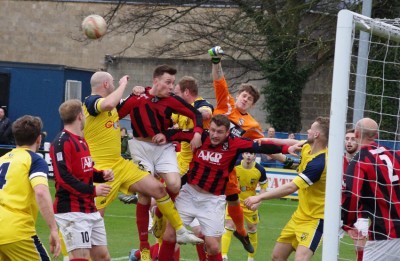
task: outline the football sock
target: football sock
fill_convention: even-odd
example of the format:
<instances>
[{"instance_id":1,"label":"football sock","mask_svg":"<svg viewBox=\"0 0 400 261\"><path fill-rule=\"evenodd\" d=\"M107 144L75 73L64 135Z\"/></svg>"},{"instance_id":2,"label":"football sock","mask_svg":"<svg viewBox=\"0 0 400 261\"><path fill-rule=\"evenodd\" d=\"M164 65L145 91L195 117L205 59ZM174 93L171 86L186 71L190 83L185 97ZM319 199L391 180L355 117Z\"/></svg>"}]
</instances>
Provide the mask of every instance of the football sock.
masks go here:
<instances>
[{"instance_id":1,"label":"football sock","mask_svg":"<svg viewBox=\"0 0 400 261\"><path fill-rule=\"evenodd\" d=\"M158 260L159 258L159 250L160 246L159 243L157 243L153 245L150 248L151 258L154 260Z\"/></svg>"},{"instance_id":2,"label":"football sock","mask_svg":"<svg viewBox=\"0 0 400 261\"><path fill-rule=\"evenodd\" d=\"M180 259L180 249L179 245L177 246L176 244L175 248L174 257L174 261L179 261Z\"/></svg>"},{"instance_id":3,"label":"football sock","mask_svg":"<svg viewBox=\"0 0 400 261\"><path fill-rule=\"evenodd\" d=\"M159 253L159 260L171 260L171 257L175 256L174 255L175 250L175 246L176 242L172 242L166 241L163 240L163 241L160 248Z\"/></svg>"},{"instance_id":4,"label":"football sock","mask_svg":"<svg viewBox=\"0 0 400 261\"><path fill-rule=\"evenodd\" d=\"M240 235L245 236L247 235L247 232L244 226L244 221L243 210L240 205L240 204L232 206L228 204L228 212L234 223L236 228L236 230Z\"/></svg>"},{"instance_id":5,"label":"football sock","mask_svg":"<svg viewBox=\"0 0 400 261\"><path fill-rule=\"evenodd\" d=\"M231 241L233 233L233 230L228 228L225 228L225 231L223 235L222 234L221 245L221 252L223 256L227 256L228 254Z\"/></svg>"},{"instance_id":6,"label":"football sock","mask_svg":"<svg viewBox=\"0 0 400 261\"><path fill-rule=\"evenodd\" d=\"M357 260L358 261L362 261L363 259L363 255L364 251L362 250L356 250Z\"/></svg>"},{"instance_id":7,"label":"football sock","mask_svg":"<svg viewBox=\"0 0 400 261\"><path fill-rule=\"evenodd\" d=\"M148 240L148 236L149 216L148 212L149 214L150 205L144 205L138 202L136 208L136 220L139 237L140 243L140 251L144 248L150 249L150 246Z\"/></svg>"},{"instance_id":8,"label":"football sock","mask_svg":"<svg viewBox=\"0 0 400 261\"><path fill-rule=\"evenodd\" d=\"M208 260L211 261L222 261L222 257L221 253L219 253L215 255L208 255Z\"/></svg>"},{"instance_id":9,"label":"football sock","mask_svg":"<svg viewBox=\"0 0 400 261\"><path fill-rule=\"evenodd\" d=\"M253 258L254 258L254 257L256 253L258 242L258 238L257 231L253 232L248 232L249 238L252 245L254 249L254 253L248 253L248 257Z\"/></svg>"},{"instance_id":10,"label":"football sock","mask_svg":"<svg viewBox=\"0 0 400 261\"><path fill-rule=\"evenodd\" d=\"M198 255L199 261L205 261L207 260L207 256L205 250L205 244L203 243L201 244L196 244L196 250ZM204 240L204 237L200 237L200 238Z\"/></svg>"},{"instance_id":11,"label":"football sock","mask_svg":"<svg viewBox=\"0 0 400 261\"><path fill-rule=\"evenodd\" d=\"M165 217L167 218L171 225L175 230L179 230L183 227L183 223L176 208L175 207L169 195L168 195L156 200L158 208Z\"/></svg>"}]
</instances>

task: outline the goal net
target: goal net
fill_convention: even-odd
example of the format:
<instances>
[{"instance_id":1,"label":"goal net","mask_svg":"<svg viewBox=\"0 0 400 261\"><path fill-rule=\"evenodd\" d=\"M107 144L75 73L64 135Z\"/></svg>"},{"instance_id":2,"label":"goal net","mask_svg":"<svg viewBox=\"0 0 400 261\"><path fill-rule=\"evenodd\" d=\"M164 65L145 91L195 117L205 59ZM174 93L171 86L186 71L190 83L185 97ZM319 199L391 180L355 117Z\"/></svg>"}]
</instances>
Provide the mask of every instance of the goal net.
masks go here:
<instances>
[{"instance_id":1,"label":"goal net","mask_svg":"<svg viewBox=\"0 0 400 261\"><path fill-rule=\"evenodd\" d=\"M384 20L372 19L346 10L339 12L337 27L333 79L332 87L328 160L323 248L323 260L355 260L355 242L346 235L340 239L341 197L343 163L345 148L344 143L346 129L354 128L357 121L365 117L371 118L377 122L379 129L377 143L390 149L400 150L400 39L399 21L393 20ZM377 206L374 212L370 214L368 223L371 223L375 219L396 219L395 222L399 222L398 217L384 216ZM343 258L342 251L353 251L354 259ZM387 186L391 189L400 190L398 177L394 176L395 186ZM363 212L360 207L356 216L363 217ZM390 195L383 200L389 201L394 200ZM400 170L395 170L391 175L396 175ZM378 185L378 181L367 180ZM369 230L370 235L378 232ZM390 235L381 235L385 237L389 239ZM364 195L353 195L360 198Z\"/></svg>"}]
</instances>

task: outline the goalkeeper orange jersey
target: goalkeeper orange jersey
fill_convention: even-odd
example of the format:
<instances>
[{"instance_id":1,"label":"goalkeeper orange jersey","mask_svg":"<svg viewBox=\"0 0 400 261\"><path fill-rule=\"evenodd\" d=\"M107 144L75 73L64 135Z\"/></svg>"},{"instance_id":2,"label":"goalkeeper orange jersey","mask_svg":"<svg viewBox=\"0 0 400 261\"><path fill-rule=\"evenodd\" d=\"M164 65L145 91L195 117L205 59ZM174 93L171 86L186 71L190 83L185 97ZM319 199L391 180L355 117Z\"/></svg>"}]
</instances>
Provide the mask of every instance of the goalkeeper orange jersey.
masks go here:
<instances>
[{"instance_id":1,"label":"goalkeeper orange jersey","mask_svg":"<svg viewBox=\"0 0 400 261\"><path fill-rule=\"evenodd\" d=\"M236 108L234 98L229 92L227 82L223 76L220 80L214 80L214 87L216 98L216 107L214 111L214 115L223 114L227 116L231 122L231 133L235 136L248 138L255 139L264 137L262 129L260 125L249 113L243 114Z\"/></svg>"}]
</instances>

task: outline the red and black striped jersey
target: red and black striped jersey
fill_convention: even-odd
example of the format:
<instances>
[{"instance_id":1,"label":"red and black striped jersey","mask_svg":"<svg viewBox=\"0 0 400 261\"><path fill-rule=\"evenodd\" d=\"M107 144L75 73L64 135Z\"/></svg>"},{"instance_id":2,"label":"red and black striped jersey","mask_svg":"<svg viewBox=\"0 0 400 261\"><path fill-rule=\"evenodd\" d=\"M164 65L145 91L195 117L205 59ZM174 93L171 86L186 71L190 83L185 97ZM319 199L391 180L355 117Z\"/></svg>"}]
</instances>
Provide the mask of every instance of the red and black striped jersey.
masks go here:
<instances>
[{"instance_id":1,"label":"red and black striped jersey","mask_svg":"<svg viewBox=\"0 0 400 261\"><path fill-rule=\"evenodd\" d=\"M354 156L346 170L346 190L344 193L345 198L342 207L342 217L345 226L350 227L355 223L361 212L362 216L370 219L369 240L385 240L393 238L400 238L400 185L399 181L400 169L400 153L377 145L373 143L362 147L360 151Z\"/></svg>"},{"instance_id":2,"label":"red and black striped jersey","mask_svg":"<svg viewBox=\"0 0 400 261\"><path fill-rule=\"evenodd\" d=\"M212 145L208 132L204 132L202 135L202 145L194 151L192 160L190 163L187 174L188 183L199 186L201 188L206 191L216 195L223 195L225 191L226 185L229 179L229 173L234 169L237 158L241 153L248 151L248 152L272 154L279 153L287 153L288 146L279 146L269 142L264 142L260 145L256 142L249 139L230 136L222 143L216 146ZM168 141L190 141L195 133L176 130L168 130L165 134Z\"/></svg>"},{"instance_id":3,"label":"red and black striped jersey","mask_svg":"<svg viewBox=\"0 0 400 261\"><path fill-rule=\"evenodd\" d=\"M132 130L135 137L152 137L157 134L163 132L174 125L171 118L172 113L179 114L186 116L193 120L194 124L194 131L197 132L202 133L202 121L203 121L201 113L191 105L187 103L181 98L172 94L172 96L160 98L149 94L151 87L146 87L145 91L146 92L139 96L131 94L131 95L121 101L117 108L120 120L130 113Z\"/></svg>"},{"instance_id":4,"label":"red and black striped jersey","mask_svg":"<svg viewBox=\"0 0 400 261\"><path fill-rule=\"evenodd\" d=\"M97 211L94 201L94 197L96 196L95 187L93 184L94 178L96 182L103 182L102 173L97 171L93 168L93 164L88 145L83 137L73 134L65 129L57 135L52 144L50 150L50 155L54 171L56 191L54 206L54 212L59 213L76 212L91 213Z\"/></svg>"}]
</instances>

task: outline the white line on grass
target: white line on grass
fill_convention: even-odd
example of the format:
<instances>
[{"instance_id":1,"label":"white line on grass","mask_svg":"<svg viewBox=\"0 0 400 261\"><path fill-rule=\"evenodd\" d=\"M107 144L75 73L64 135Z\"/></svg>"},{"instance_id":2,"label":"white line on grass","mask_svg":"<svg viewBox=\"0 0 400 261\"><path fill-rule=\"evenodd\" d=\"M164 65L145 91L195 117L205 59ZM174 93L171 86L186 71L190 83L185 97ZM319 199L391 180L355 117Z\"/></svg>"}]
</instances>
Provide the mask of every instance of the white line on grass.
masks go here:
<instances>
[{"instance_id":1,"label":"white line on grass","mask_svg":"<svg viewBox=\"0 0 400 261\"><path fill-rule=\"evenodd\" d=\"M106 217L112 217L119 218L123 218L136 219L136 218L133 214L133 216L117 215L109 214L105 214Z\"/></svg>"}]
</instances>

